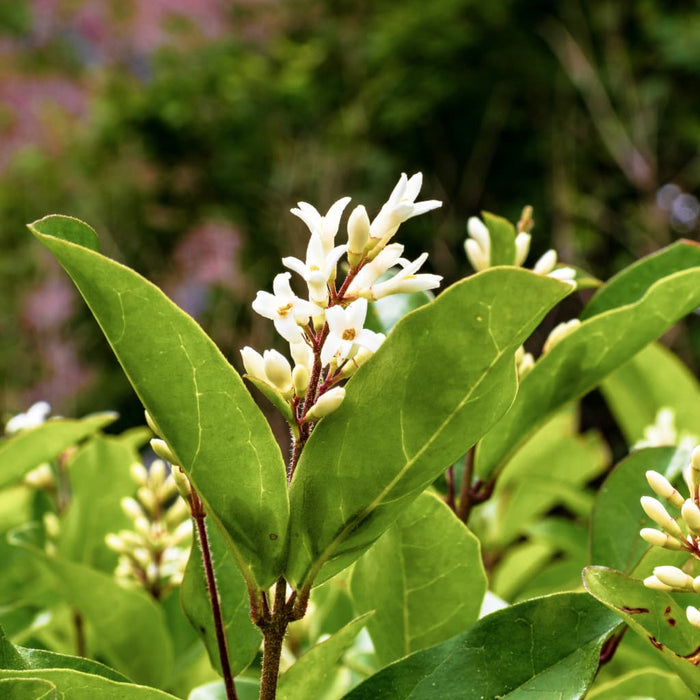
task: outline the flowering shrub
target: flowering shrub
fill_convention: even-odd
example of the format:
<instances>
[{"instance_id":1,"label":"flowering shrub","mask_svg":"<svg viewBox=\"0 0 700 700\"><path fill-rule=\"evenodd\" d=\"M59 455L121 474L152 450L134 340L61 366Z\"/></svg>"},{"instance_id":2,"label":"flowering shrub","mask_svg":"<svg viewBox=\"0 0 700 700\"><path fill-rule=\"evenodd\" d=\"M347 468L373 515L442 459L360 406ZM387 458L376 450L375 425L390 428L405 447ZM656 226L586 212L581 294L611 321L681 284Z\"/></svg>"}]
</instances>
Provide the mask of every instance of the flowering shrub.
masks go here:
<instances>
[{"instance_id":1,"label":"flowering shrub","mask_svg":"<svg viewBox=\"0 0 700 700\"><path fill-rule=\"evenodd\" d=\"M269 291L258 292L252 309L272 322L289 351L241 349L246 378L277 408L289 425L293 445L286 459L243 380L200 327L145 278L99 253L94 230L74 218L53 215L29 225L32 233L60 262L89 306L146 410L147 428L114 437L100 433L115 415L49 419L46 405L11 419L0 445L0 485L9 495L7 559L16 573L0 585L14 612L0 611L0 684L14 693L57 692L71 698L336 698L499 697L519 693L601 698L640 695L659 683L667 698L699 694L697 607L679 613L685 591L695 595L698 522L697 479L692 467L687 478L692 498L684 500L675 487L685 466L696 463L700 388L694 377L654 340L700 304L700 245L681 240L601 283L558 261L553 250L525 270L533 221L528 208L516 226L489 213L469 221L465 251L476 272L436 294L441 277L419 271L427 256L406 260L396 234L404 221L440 206L438 201L417 202L422 176L402 177L374 219L359 205L352 210L337 243L348 198L339 199L324 215L306 202L291 211L310 228L305 258L285 257ZM632 452L608 473L610 451L596 431L579 432L578 400L599 387ZM597 288L579 316L552 328L539 353L530 336L558 302L588 286ZM640 528L639 497L647 488L646 473L653 491L681 510L684 530L656 499L643 497L644 513L663 530ZM145 467L139 452L148 441L158 458ZM641 637L642 652L624 632L628 627ZM183 571L191 530L193 543Z\"/></svg>"}]
</instances>

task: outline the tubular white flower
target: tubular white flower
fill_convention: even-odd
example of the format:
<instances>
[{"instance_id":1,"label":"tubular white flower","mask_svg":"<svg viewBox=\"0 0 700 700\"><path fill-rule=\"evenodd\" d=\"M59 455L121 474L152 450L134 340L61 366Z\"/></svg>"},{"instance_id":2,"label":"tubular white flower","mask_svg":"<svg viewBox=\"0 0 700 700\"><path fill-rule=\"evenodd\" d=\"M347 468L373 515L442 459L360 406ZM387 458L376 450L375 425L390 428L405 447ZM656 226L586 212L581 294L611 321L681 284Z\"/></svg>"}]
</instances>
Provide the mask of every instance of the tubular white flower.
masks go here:
<instances>
[{"instance_id":1,"label":"tubular white flower","mask_svg":"<svg viewBox=\"0 0 700 700\"><path fill-rule=\"evenodd\" d=\"M675 589L686 590L693 590L693 578L680 569L674 566L658 566L653 569L653 575L661 582Z\"/></svg>"},{"instance_id":2,"label":"tubular white flower","mask_svg":"<svg viewBox=\"0 0 700 700\"><path fill-rule=\"evenodd\" d=\"M319 397L306 415L307 421L316 421L323 417L328 415L337 409L345 398L345 389L341 387L336 387L331 389Z\"/></svg>"},{"instance_id":3,"label":"tubular white flower","mask_svg":"<svg viewBox=\"0 0 700 700\"><path fill-rule=\"evenodd\" d=\"M529 253L531 241L531 234L525 232L521 232L516 235L515 242L515 265L519 267L523 265Z\"/></svg>"},{"instance_id":4,"label":"tubular white flower","mask_svg":"<svg viewBox=\"0 0 700 700\"><path fill-rule=\"evenodd\" d=\"M687 606L686 611L686 616L689 623L695 627L700 628L700 610L692 606Z\"/></svg>"},{"instance_id":5,"label":"tubular white flower","mask_svg":"<svg viewBox=\"0 0 700 700\"><path fill-rule=\"evenodd\" d=\"M557 263L557 252L553 249L549 249L537 260L533 268L533 272L542 275L547 275L553 271L555 266Z\"/></svg>"},{"instance_id":6,"label":"tubular white flower","mask_svg":"<svg viewBox=\"0 0 700 700\"><path fill-rule=\"evenodd\" d=\"M568 267L561 267L555 269L547 274L548 277L562 281L571 283L575 286L576 285L575 280L576 272L574 268Z\"/></svg>"},{"instance_id":7,"label":"tubular white flower","mask_svg":"<svg viewBox=\"0 0 700 700\"><path fill-rule=\"evenodd\" d=\"M363 328L367 310L367 300L363 298L350 303L346 308L335 306L328 309L326 315L329 331L328 335L321 350L321 361L324 366L329 364L334 358L338 364L350 356L355 346L362 346L373 352L377 350L383 339L383 335Z\"/></svg>"},{"instance_id":8,"label":"tubular white flower","mask_svg":"<svg viewBox=\"0 0 700 700\"><path fill-rule=\"evenodd\" d=\"M402 269L390 279L370 286L367 290L362 290L361 295L372 300L376 300L393 294L423 291L438 287L443 277L432 274L414 274L428 257L428 253L424 253L413 262L400 258L398 262Z\"/></svg>"},{"instance_id":9,"label":"tubular white flower","mask_svg":"<svg viewBox=\"0 0 700 700\"><path fill-rule=\"evenodd\" d=\"M265 374L268 381L271 384L283 394L291 394L292 388L292 371L290 363L282 354L275 350L265 350L263 358Z\"/></svg>"},{"instance_id":10,"label":"tubular white flower","mask_svg":"<svg viewBox=\"0 0 700 700\"><path fill-rule=\"evenodd\" d=\"M299 324L304 325L308 323L310 317L323 314L323 309L314 303L299 298L292 292L290 284L291 273L280 273L274 278L273 285L274 295L264 291L259 291L251 307L263 317L273 320L276 329L280 335L290 342L299 342L303 340L303 334Z\"/></svg>"},{"instance_id":11,"label":"tubular white flower","mask_svg":"<svg viewBox=\"0 0 700 700\"><path fill-rule=\"evenodd\" d=\"M314 353L310 346L305 342L298 343L290 343L290 353L295 365L301 365L311 372L314 362Z\"/></svg>"},{"instance_id":12,"label":"tubular white flower","mask_svg":"<svg viewBox=\"0 0 700 700\"><path fill-rule=\"evenodd\" d=\"M350 214L347 225L348 237L348 260L351 267L354 267L359 264L364 256L366 246L369 240L370 228L370 222L365 206L359 205Z\"/></svg>"},{"instance_id":13,"label":"tubular white flower","mask_svg":"<svg viewBox=\"0 0 700 700\"><path fill-rule=\"evenodd\" d=\"M682 540L684 536L676 521L670 516L662 504L655 498L645 496L640 499L642 507L646 514L666 532L671 535Z\"/></svg>"},{"instance_id":14,"label":"tubular white flower","mask_svg":"<svg viewBox=\"0 0 700 700\"><path fill-rule=\"evenodd\" d=\"M309 290L309 297L311 301L322 307L327 306L329 297L328 286L329 282L335 279L336 267L339 260L347 249L347 245L337 246L326 253L323 246L320 236L312 233L307 248L305 263L295 257L286 257L282 259L283 265L300 275L305 281Z\"/></svg>"},{"instance_id":15,"label":"tubular white flower","mask_svg":"<svg viewBox=\"0 0 700 700\"><path fill-rule=\"evenodd\" d=\"M347 292L348 296L363 296L376 281L400 260L404 249L403 245L396 243L392 243L383 248L372 261L364 265L349 285Z\"/></svg>"},{"instance_id":16,"label":"tubular white flower","mask_svg":"<svg viewBox=\"0 0 700 700\"><path fill-rule=\"evenodd\" d=\"M400 224L409 219L441 206L442 202L435 200L420 202L415 202L422 185L422 173L418 172L409 179L403 172L389 198L371 224L368 245L368 250L378 247L383 247L397 231Z\"/></svg>"},{"instance_id":17,"label":"tubular white flower","mask_svg":"<svg viewBox=\"0 0 700 700\"><path fill-rule=\"evenodd\" d=\"M5 432L8 434L37 427L45 422L51 410L50 405L45 401L40 401L33 404L26 412L18 414L9 419L5 426Z\"/></svg>"},{"instance_id":18,"label":"tubular white flower","mask_svg":"<svg viewBox=\"0 0 700 700\"><path fill-rule=\"evenodd\" d=\"M672 505L677 508L681 508L685 501L681 494L677 491L663 475L653 470L650 470L645 473L647 481L654 492L658 495L666 500Z\"/></svg>"},{"instance_id":19,"label":"tubular white flower","mask_svg":"<svg viewBox=\"0 0 700 700\"><path fill-rule=\"evenodd\" d=\"M240 351L244 366L245 372L252 377L256 379L266 381L263 356L255 350L249 346L245 346Z\"/></svg>"},{"instance_id":20,"label":"tubular white flower","mask_svg":"<svg viewBox=\"0 0 700 700\"><path fill-rule=\"evenodd\" d=\"M315 207L305 202L298 202L298 208L291 209L291 213L300 218L307 226L313 235L318 235L322 243L324 251L327 255L333 248L336 235L339 227L340 219L345 208L352 198L344 197L335 202L329 209L326 215L322 216Z\"/></svg>"},{"instance_id":21,"label":"tubular white flower","mask_svg":"<svg viewBox=\"0 0 700 700\"><path fill-rule=\"evenodd\" d=\"M661 581L655 576L649 576L643 580L644 586L654 590L665 591L665 592L674 590L672 586L667 585Z\"/></svg>"},{"instance_id":22,"label":"tubular white flower","mask_svg":"<svg viewBox=\"0 0 700 700\"><path fill-rule=\"evenodd\" d=\"M476 272L480 272L489 268L490 266L490 261L488 256L474 239L467 238L464 243L465 252L468 260Z\"/></svg>"},{"instance_id":23,"label":"tubular white flower","mask_svg":"<svg viewBox=\"0 0 700 700\"><path fill-rule=\"evenodd\" d=\"M491 244L489 231L483 222L478 217L469 217L467 224L468 238L465 240L464 245L466 256L477 273L490 267L490 254Z\"/></svg>"},{"instance_id":24,"label":"tubular white flower","mask_svg":"<svg viewBox=\"0 0 700 700\"><path fill-rule=\"evenodd\" d=\"M570 321L564 322L559 324L553 328L545 342L543 347L542 354L546 354L552 350L556 345L573 332L581 325L581 321L578 319L571 319Z\"/></svg>"},{"instance_id":25,"label":"tubular white flower","mask_svg":"<svg viewBox=\"0 0 700 700\"><path fill-rule=\"evenodd\" d=\"M682 543L674 537L655 529L651 528L642 528L640 531L641 538L651 545L672 550L678 550L682 549Z\"/></svg>"}]
</instances>

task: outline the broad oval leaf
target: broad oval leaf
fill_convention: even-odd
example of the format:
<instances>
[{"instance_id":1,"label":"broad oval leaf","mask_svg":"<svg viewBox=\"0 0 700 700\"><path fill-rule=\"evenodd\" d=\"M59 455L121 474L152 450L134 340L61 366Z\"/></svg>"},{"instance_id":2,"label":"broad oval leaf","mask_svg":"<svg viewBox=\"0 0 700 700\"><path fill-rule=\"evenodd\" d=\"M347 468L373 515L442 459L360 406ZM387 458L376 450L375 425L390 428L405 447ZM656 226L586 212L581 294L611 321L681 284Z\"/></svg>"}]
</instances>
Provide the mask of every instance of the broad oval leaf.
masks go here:
<instances>
[{"instance_id":1,"label":"broad oval leaf","mask_svg":"<svg viewBox=\"0 0 700 700\"><path fill-rule=\"evenodd\" d=\"M0 681L0 696L5 700L54 700L58 697L56 693L56 686L49 681L35 678L2 678Z\"/></svg>"},{"instance_id":2,"label":"broad oval leaf","mask_svg":"<svg viewBox=\"0 0 700 700\"><path fill-rule=\"evenodd\" d=\"M587 700L631 700L645 698L662 698L666 700L696 700L697 696L690 691L677 676L654 668L635 670L616 679L605 683L593 688L587 696Z\"/></svg>"},{"instance_id":3,"label":"broad oval leaf","mask_svg":"<svg viewBox=\"0 0 700 700\"><path fill-rule=\"evenodd\" d=\"M105 412L75 420L69 419L53 418L34 428L21 431L0 440L0 489L17 481L34 468L57 457L65 450L97 432L117 419L117 413Z\"/></svg>"},{"instance_id":4,"label":"broad oval leaf","mask_svg":"<svg viewBox=\"0 0 700 700\"><path fill-rule=\"evenodd\" d=\"M565 403L582 396L595 387L605 377L666 331L674 323L700 305L700 262L695 266L666 276L649 285L645 274L635 288L640 293L627 305L607 310L587 319L539 360L524 379L512 408L479 444L476 455L476 472L482 479L490 478L495 470L502 468L538 425ZM641 293L638 288L643 282Z\"/></svg>"},{"instance_id":5,"label":"broad oval leaf","mask_svg":"<svg viewBox=\"0 0 700 700\"><path fill-rule=\"evenodd\" d=\"M347 696L348 700L434 700L442 698L459 698L463 700L482 700L486 698L583 698L598 669L601 645L620 623L619 618L584 593L563 593L523 602L487 616L466 632L435 647L417 652L383 669L359 686Z\"/></svg>"},{"instance_id":6,"label":"broad oval leaf","mask_svg":"<svg viewBox=\"0 0 700 700\"><path fill-rule=\"evenodd\" d=\"M688 623L684 610L671 594L646 588L640 580L631 578L620 572L604 567L591 566L584 570L584 584L589 593L618 614L638 634L656 649L673 671L677 673L693 692L700 695L700 639L697 628Z\"/></svg>"},{"instance_id":7,"label":"broad oval leaf","mask_svg":"<svg viewBox=\"0 0 700 700\"><path fill-rule=\"evenodd\" d=\"M29 225L30 230L64 267L91 309L141 401L157 423L205 503L208 514L221 523L250 587L260 591L273 583L281 573L286 545L288 506L284 461L270 428L237 373L195 321L169 300L159 289L132 270L97 253L94 232L87 225L68 217L50 216Z\"/></svg>"},{"instance_id":8,"label":"broad oval leaf","mask_svg":"<svg viewBox=\"0 0 700 700\"><path fill-rule=\"evenodd\" d=\"M487 584L478 540L442 501L432 494L425 492L414 501L376 542L355 564L351 580L351 592L357 611L375 611L375 615L367 622L379 663L385 665L412 652L440 643L467 629L478 619Z\"/></svg>"},{"instance_id":9,"label":"broad oval leaf","mask_svg":"<svg viewBox=\"0 0 700 700\"><path fill-rule=\"evenodd\" d=\"M310 586L324 567L319 582L352 563L437 476L471 447L508 409L516 392L514 353L548 310L571 290L570 285L517 268L494 268L473 276L446 289L435 301L414 311L401 320L372 359L348 382L345 399L339 409L319 422L305 447L290 486L291 520L290 556L286 574L292 585Z\"/></svg>"},{"instance_id":10,"label":"broad oval leaf","mask_svg":"<svg viewBox=\"0 0 700 700\"><path fill-rule=\"evenodd\" d=\"M482 214L483 220L488 230L491 243L490 252L490 266L507 265L515 265L516 250L515 247L516 229L511 222L504 218L484 211Z\"/></svg>"}]
</instances>

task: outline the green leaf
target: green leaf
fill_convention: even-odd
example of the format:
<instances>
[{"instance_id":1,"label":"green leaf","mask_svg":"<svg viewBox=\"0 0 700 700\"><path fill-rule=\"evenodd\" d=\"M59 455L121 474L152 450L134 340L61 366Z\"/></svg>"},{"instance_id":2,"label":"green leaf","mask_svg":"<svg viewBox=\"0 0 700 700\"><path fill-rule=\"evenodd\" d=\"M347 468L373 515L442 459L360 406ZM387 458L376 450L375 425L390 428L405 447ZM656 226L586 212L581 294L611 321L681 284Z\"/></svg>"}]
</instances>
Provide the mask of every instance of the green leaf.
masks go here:
<instances>
[{"instance_id":1,"label":"green leaf","mask_svg":"<svg viewBox=\"0 0 700 700\"><path fill-rule=\"evenodd\" d=\"M471 629L438 646L417 652L385 668L359 686L347 696L348 700L422 700L457 697L463 700L482 700L486 698L503 698L572 699L584 696L598 668L601 645L620 623L619 619L585 593L564 593L532 600L501 610L482 619Z\"/></svg>"},{"instance_id":2,"label":"green leaf","mask_svg":"<svg viewBox=\"0 0 700 700\"><path fill-rule=\"evenodd\" d=\"M671 351L656 343L652 343L606 378L601 385L602 392L616 420L630 445L642 439L645 427L654 423L659 409L670 408L674 414L674 424L679 433L685 432L700 437L700 385L690 370Z\"/></svg>"},{"instance_id":3,"label":"green leaf","mask_svg":"<svg viewBox=\"0 0 700 700\"><path fill-rule=\"evenodd\" d=\"M55 685L48 681L34 678L4 678L0 680L0 696L5 700L53 700L57 698Z\"/></svg>"},{"instance_id":4,"label":"green leaf","mask_svg":"<svg viewBox=\"0 0 700 700\"><path fill-rule=\"evenodd\" d=\"M351 591L357 611L376 611L368 626L378 659L384 665L415 651L440 643L471 626L478 618L487 583L480 552L479 540L459 521L451 510L434 495L426 492L417 498L396 521L355 564L351 581Z\"/></svg>"},{"instance_id":5,"label":"green leaf","mask_svg":"<svg viewBox=\"0 0 700 700\"><path fill-rule=\"evenodd\" d=\"M34 555L39 563L54 575L56 587L65 601L79 610L94 631L100 651L109 662L133 680L155 686L164 685L172 672L173 652L162 611L154 601L144 593L123 588L111 576L83 565L47 556L44 552L28 543L31 530L27 528L13 532L11 538L14 545L21 546Z\"/></svg>"},{"instance_id":6,"label":"green leaf","mask_svg":"<svg viewBox=\"0 0 700 700\"><path fill-rule=\"evenodd\" d=\"M350 622L340 630L324 641L314 646L304 654L286 671L280 675L277 694L278 700L297 700L301 698L310 698L319 694L319 689L323 688L331 677L337 662L351 645L357 635L371 617L373 613L366 613Z\"/></svg>"},{"instance_id":7,"label":"green leaf","mask_svg":"<svg viewBox=\"0 0 700 700\"><path fill-rule=\"evenodd\" d=\"M635 670L618 679L605 683L594 689L586 696L588 700L618 700L640 698L663 698L663 700L692 700L696 697L682 682L677 676L652 668Z\"/></svg>"},{"instance_id":8,"label":"green leaf","mask_svg":"<svg viewBox=\"0 0 700 700\"><path fill-rule=\"evenodd\" d=\"M488 230L491 243L490 252L490 265L493 267L502 265L509 266L515 265L515 254L516 256L515 244L516 230L512 223L504 218L495 215L488 212L482 212L483 220Z\"/></svg>"},{"instance_id":9,"label":"green leaf","mask_svg":"<svg viewBox=\"0 0 700 700\"><path fill-rule=\"evenodd\" d=\"M207 531L215 572L218 592L222 610L230 664L233 673L237 674L248 666L260 648L262 637L259 629L250 619L249 599L245 581L227 545L224 537L215 524L208 524ZM196 534L180 592L181 604L192 625L204 641L212 666L221 674L221 666L212 612L200 548Z\"/></svg>"},{"instance_id":10,"label":"green leaf","mask_svg":"<svg viewBox=\"0 0 700 700\"><path fill-rule=\"evenodd\" d=\"M69 469L71 500L62 521L58 544L59 552L62 557L111 573L116 565L117 556L105 544L105 536L124 528L130 529L133 525L123 512L120 505L121 498L133 495L136 486L130 475L130 466L139 459L136 453L117 438L96 436L71 459Z\"/></svg>"},{"instance_id":11,"label":"green leaf","mask_svg":"<svg viewBox=\"0 0 700 700\"><path fill-rule=\"evenodd\" d=\"M345 399L339 409L318 423L303 451L290 488L292 520L288 581L309 586L325 568L319 579L326 578L353 562L440 473L469 449L510 406L516 391L514 352L552 306L571 290L569 285L516 268L498 268L479 273L445 290L434 302L410 313L399 323L372 359L347 383Z\"/></svg>"},{"instance_id":12,"label":"green leaf","mask_svg":"<svg viewBox=\"0 0 700 700\"><path fill-rule=\"evenodd\" d=\"M647 482L645 475L647 470L654 470L666 475L676 461L676 449L672 447L657 447L639 450L620 462L610 473L598 491L591 519L590 534L590 555L592 564L608 566L628 573L632 572L649 548L648 544L640 537L639 532L642 527L658 527L646 514L639 503L642 495L654 495Z\"/></svg>"},{"instance_id":13,"label":"green leaf","mask_svg":"<svg viewBox=\"0 0 700 700\"><path fill-rule=\"evenodd\" d=\"M490 478L497 469L503 468L536 427L561 406L584 395L615 369L628 360L646 345L657 338L678 320L700 305L700 265L667 276L653 283L640 298L624 306L599 313L589 318L540 358L523 380L517 397L511 409L480 443L476 455L476 473L483 479Z\"/></svg>"},{"instance_id":14,"label":"green leaf","mask_svg":"<svg viewBox=\"0 0 700 700\"><path fill-rule=\"evenodd\" d=\"M63 451L90 436L116 420L117 414L109 412L91 415L79 420L53 418L34 428L21 431L0 440L0 489L13 484L34 468L59 456Z\"/></svg>"},{"instance_id":15,"label":"green leaf","mask_svg":"<svg viewBox=\"0 0 700 700\"><path fill-rule=\"evenodd\" d=\"M227 700L225 687L222 681L215 682L206 684L193 689L189 695L187 700ZM244 677L235 679L235 684L238 700L258 700L259 695L260 683L258 680Z\"/></svg>"},{"instance_id":16,"label":"green leaf","mask_svg":"<svg viewBox=\"0 0 700 700\"><path fill-rule=\"evenodd\" d=\"M178 700L175 696L157 689L134 684L118 682L101 677L73 670L61 669L51 669L33 670L11 671L0 670L0 682L4 679L41 679L52 685L57 689L58 698L74 700L135 700Z\"/></svg>"},{"instance_id":17,"label":"green leaf","mask_svg":"<svg viewBox=\"0 0 700 700\"><path fill-rule=\"evenodd\" d=\"M630 578L620 572L604 567L591 566L584 570L584 585L591 594L614 611L638 634L657 650L668 664L695 694L700 694L700 649L697 629L688 622L684 610L669 593L647 589L641 581Z\"/></svg>"},{"instance_id":18,"label":"green leaf","mask_svg":"<svg viewBox=\"0 0 700 700\"><path fill-rule=\"evenodd\" d=\"M246 389L241 378L202 329L157 288L135 272L97 253L86 241L95 234L88 226L67 217L51 216L31 224L29 229L55 256L73 280L95 316L137 394L154 419L204 501L208 513L222 525L250 587L260 591L273 583L280 575L286 550L288 511L285 465L269 426Z\"/></svg>"}]
</instances>

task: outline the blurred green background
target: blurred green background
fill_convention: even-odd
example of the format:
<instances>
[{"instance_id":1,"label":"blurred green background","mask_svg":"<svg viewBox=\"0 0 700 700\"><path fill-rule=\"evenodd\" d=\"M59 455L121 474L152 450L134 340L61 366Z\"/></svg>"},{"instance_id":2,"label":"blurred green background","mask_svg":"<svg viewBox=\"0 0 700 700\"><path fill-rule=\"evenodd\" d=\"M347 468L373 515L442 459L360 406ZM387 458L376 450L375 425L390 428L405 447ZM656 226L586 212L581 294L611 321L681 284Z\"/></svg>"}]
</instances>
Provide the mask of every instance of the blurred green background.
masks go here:
<instances>
[{"instance_id":1,"label":"blurred green background","mask_svg":"<svg viewBox=\"0 0 700 700\"><path fill-rule=\"evenodd\" d=\"M250 314L256 289L269 288L285 254L303 255L307 231L288 210L302 199L323 210L345 193L375 214L402 172L424 172L422 199L442 199L444 208L403 225L401 236L410 258L428 250L432 269L452 282L470 271L462 250L466 218L485 208L516 221L524 204L534 205L536 222L531 259L553 245L563 261L583 266L601 279L679 237L697 239L700 183L700 5L696 2L635 1L431 0L226 1L222 0L4 0L0 5L0 294L0 412L13 414L39 398L51 402L56 412L69 415L110 408L121 410L125 424L142 421L138 407L95 325L62 272L28 234L24 225L49 213L71 214L95 226L104 251L155 281L206 328L238 367L238 348L248 343L260 350L274 343L271 324ZM694 369L700 365L700 326L697 315L666 338Z\"/></svg>"}]
</instances>

